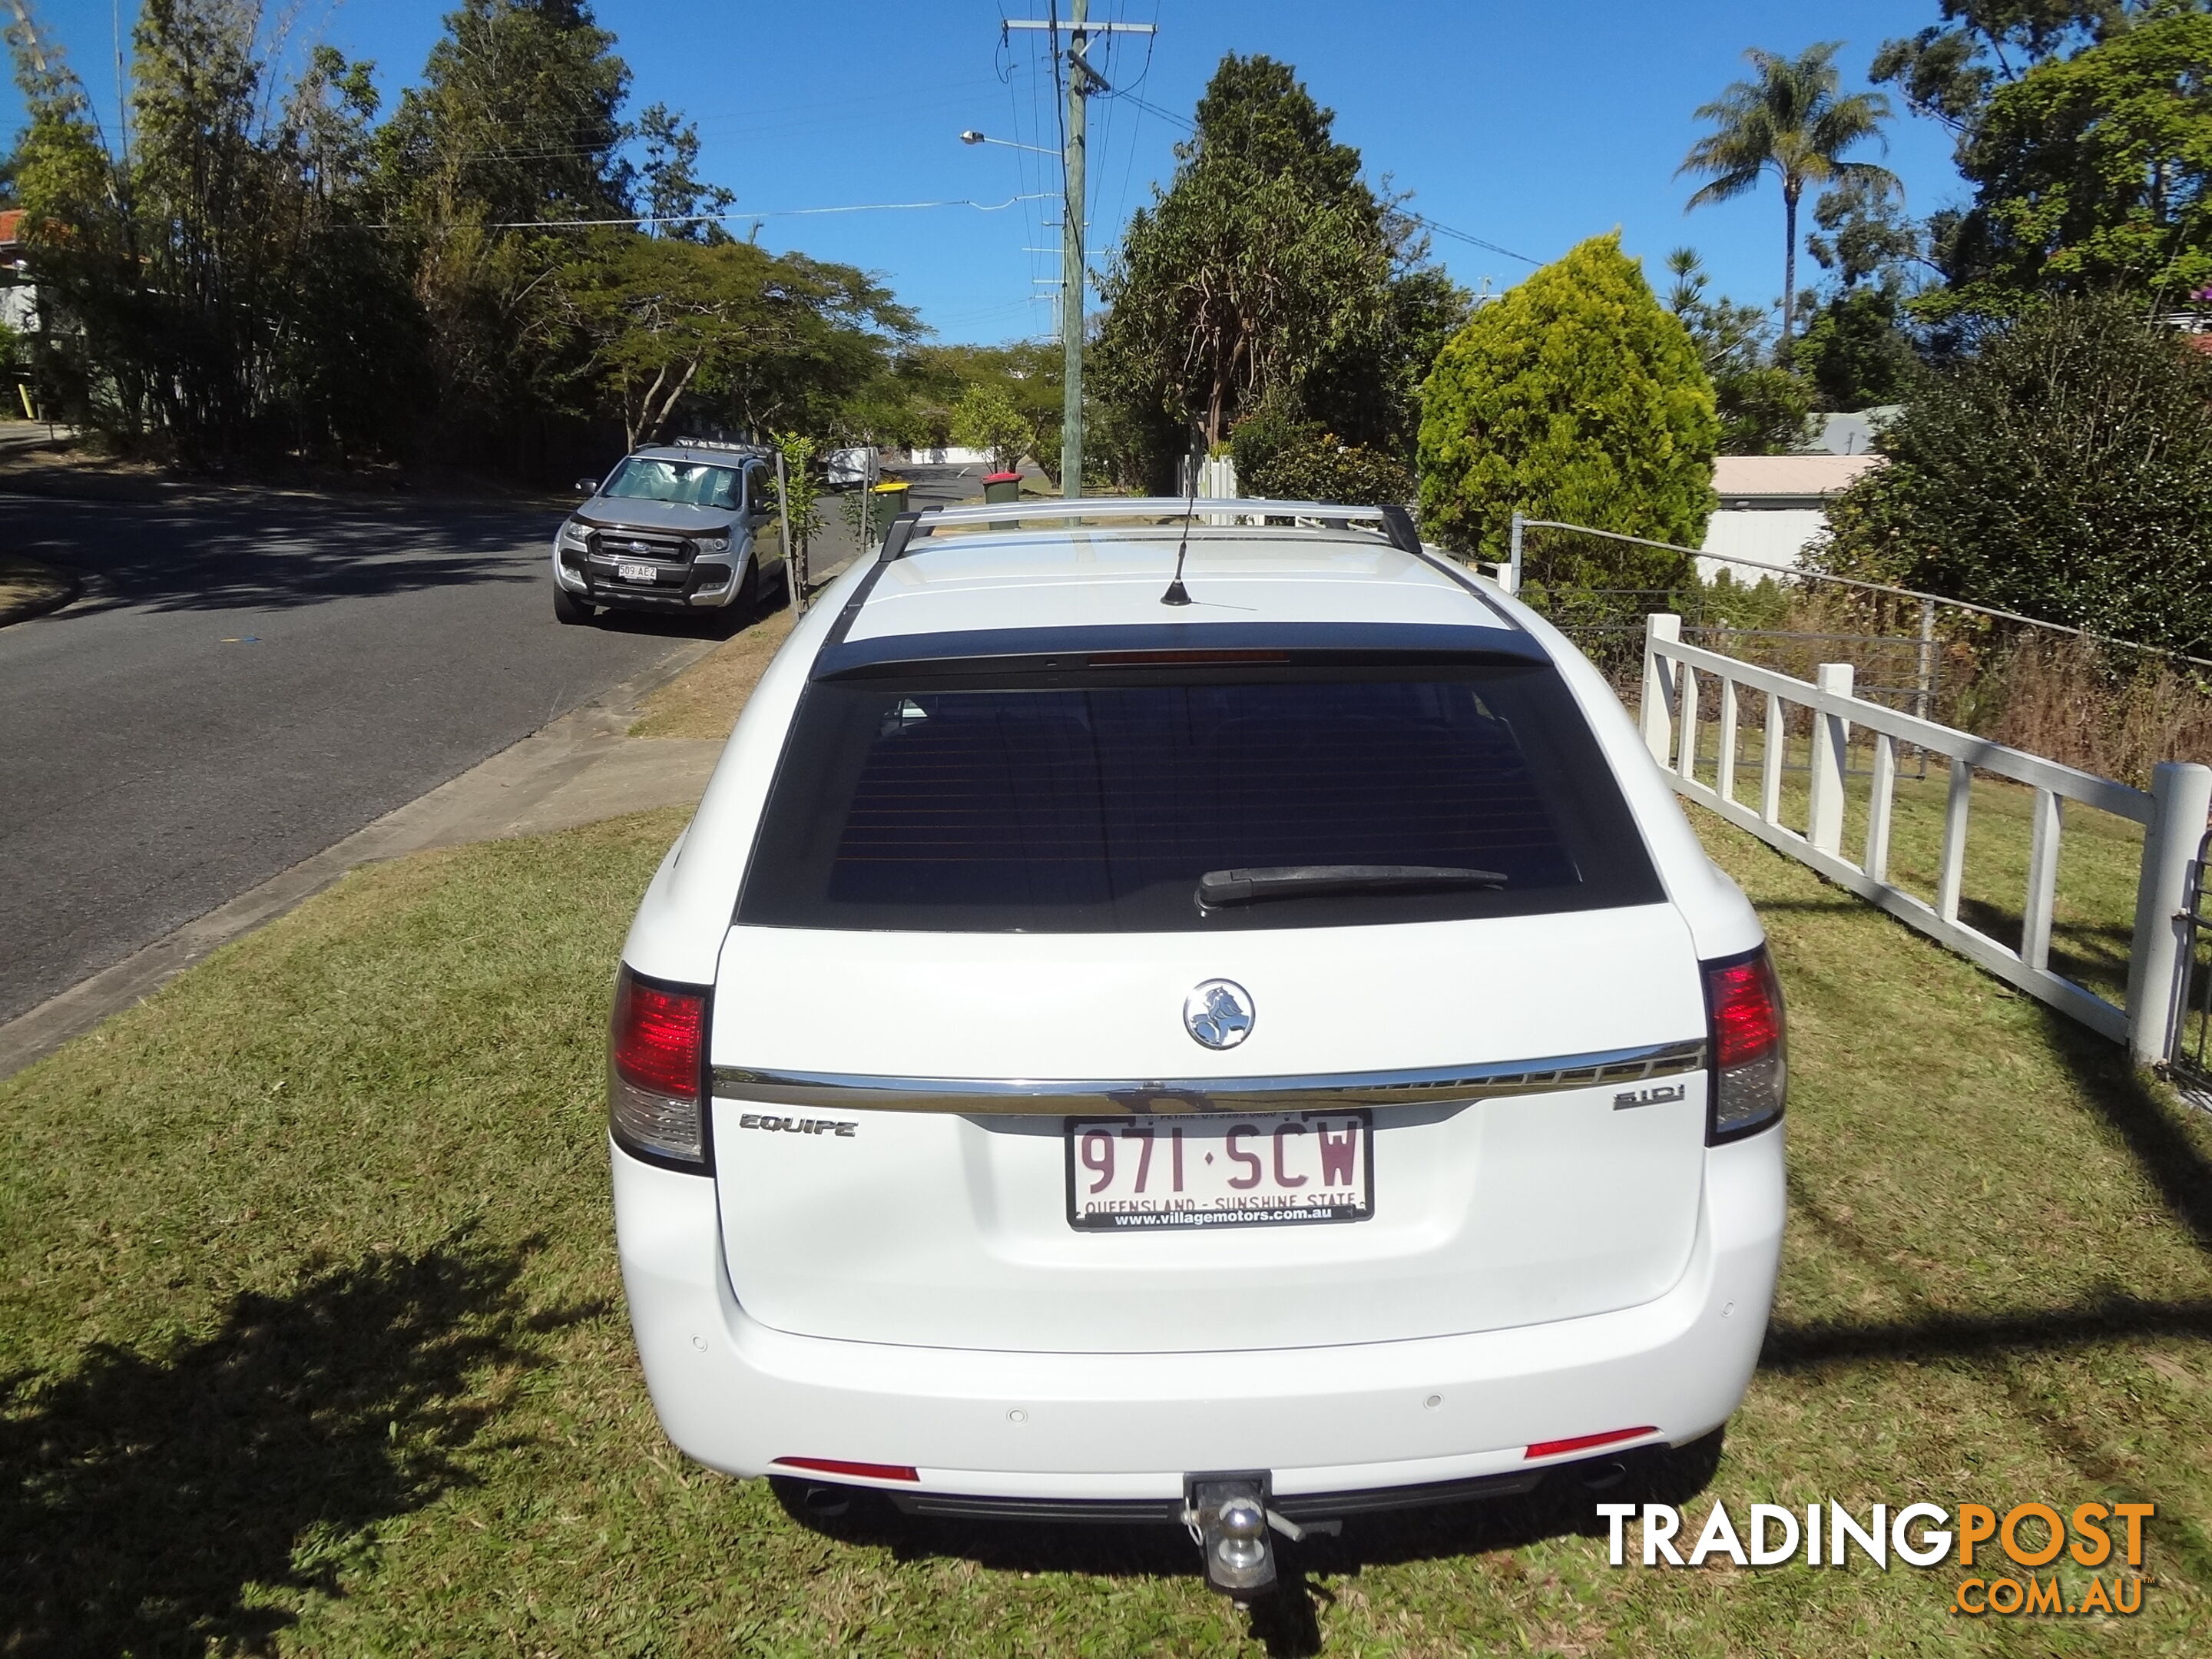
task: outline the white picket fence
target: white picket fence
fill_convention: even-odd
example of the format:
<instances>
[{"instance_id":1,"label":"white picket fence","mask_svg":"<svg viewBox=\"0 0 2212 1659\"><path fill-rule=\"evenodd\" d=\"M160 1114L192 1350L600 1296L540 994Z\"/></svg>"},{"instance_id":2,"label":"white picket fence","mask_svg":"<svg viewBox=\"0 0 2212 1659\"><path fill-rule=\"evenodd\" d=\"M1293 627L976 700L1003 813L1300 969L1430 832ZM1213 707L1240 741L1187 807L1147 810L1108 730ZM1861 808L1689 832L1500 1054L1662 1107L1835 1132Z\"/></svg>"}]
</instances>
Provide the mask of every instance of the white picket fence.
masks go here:
<instances>
[{"instance_id":1,"label":"white picket fence","mask_svg":"<svg viewBox=\"0 0 2212 1659\"><path fill-rule=\"evenodd\" d=\"M2178 1035L2185 930L2182 912L2191 866L2212 807L2212 767L2173 762L2157 765L2149 793L1856 697L1850 664L1822 664L1808 683L1683 642L1678 615L1647 617L1641 715L1644 740L1675 789L2024 991L2129 1048L2140 1064L2165 1060ZM2124 1008L2055 971L2049 963L2065 802L2072 800L2145 826ZM2021 945L2017 951L1959 919L1975 771L2027 785L2034 792ZM1915 747L1948 758L1949 783L1934 905L1897 887L1887 878L1899 745ZM1807 828L1802 834L1781 822L1789 707L1811 710L1812 737ZM1873 736L1866 836L1855 860L1843 846L1849 745L1854 727ZM1736 799L1739 738L1747 717L1763 727L1757 808ZM1706 782L1698 755L1700 677L1719 684L1717 751Z\"/></svg>"}]
</instances>

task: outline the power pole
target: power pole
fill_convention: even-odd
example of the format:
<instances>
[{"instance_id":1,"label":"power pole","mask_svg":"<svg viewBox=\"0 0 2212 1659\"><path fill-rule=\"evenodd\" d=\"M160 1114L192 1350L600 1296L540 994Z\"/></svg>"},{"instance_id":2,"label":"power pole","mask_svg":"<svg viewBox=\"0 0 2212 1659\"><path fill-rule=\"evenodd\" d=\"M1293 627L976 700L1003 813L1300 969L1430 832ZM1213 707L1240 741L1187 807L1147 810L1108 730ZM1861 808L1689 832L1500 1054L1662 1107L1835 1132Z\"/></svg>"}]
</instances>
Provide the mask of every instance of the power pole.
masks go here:
<instances>
[{"instance_id":1,"label":"power pole","mask_svg":"<svg viewBox=\"0 0 2212 1659\"><path fill-rule=\"evenodd\" d=\"M1062 155L1065 180L1061 310L1063 357L1063 438L1061 459L1063 497L1075 499L1082 495L1083 428L1082 371L1085 339L1086 115L1088 89L1085 84L1088 38L1083 27L1087 17L1087 0L1073 0L1073 33L1068 48L1066 143Z\"/></svg>"},{"instance_id":2,"label":"power pole","mask_svg":"<svg viewBox=\"0 0 2212 1659\"><path fill-rule=\"evenodd\" d=\"M118 131L122 165L127 173L130 165L130 112L124 53L121 41L119 19L119 0L112 0L112 12L118 120Z\"/></svg>"},{"instance_id":3,"label":"power pole","mask_svg":"<svg viewBox=\"0 0 2212 1659\"><path fill-rule=\"evenodd\" d=\"M1153 26L1122 23L1090 24L1087 18L1088 0L1072 0L1072 17L1064 22L1057 19L1008 21L1006 27L1054 31L1049 50L1058 54L1058 32L1068 33L1066 143L1063 151L1064 194L1060 326L1063 351L1063 394L1062 495L1068 499L1081 497L1084 448L1083 356L1085 344L1086 101L1094 92L1111 88L1087 63L1090 36L1104 33L1153 33Z\"/></svg>"}]
</instances>

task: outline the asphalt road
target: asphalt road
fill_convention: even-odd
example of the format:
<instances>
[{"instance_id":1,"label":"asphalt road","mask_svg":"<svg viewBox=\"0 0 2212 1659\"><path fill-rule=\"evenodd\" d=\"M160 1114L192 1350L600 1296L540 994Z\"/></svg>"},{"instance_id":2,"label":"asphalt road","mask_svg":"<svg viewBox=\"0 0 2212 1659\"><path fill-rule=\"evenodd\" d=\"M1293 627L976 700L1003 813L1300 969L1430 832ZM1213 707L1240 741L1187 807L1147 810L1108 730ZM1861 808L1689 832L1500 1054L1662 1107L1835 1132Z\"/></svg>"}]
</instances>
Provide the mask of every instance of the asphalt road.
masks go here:
<instances>
[{"instance_id":1,"label":"asphalt road","mask_svg":"<svg viewBox=\"0 0 2212 1659\"><path fill-rule=\"evenodd\" d=\"M73 566L95 578L94 597L49 617L0 629L0 1018L3 1022L325 848L701 636L681 622L625 617L574 629L553 622L545 553L557 512L341 502L270 496L210 504L113 504L0 495L0 540L15 550Z\"/></svg>"}]
</instances>

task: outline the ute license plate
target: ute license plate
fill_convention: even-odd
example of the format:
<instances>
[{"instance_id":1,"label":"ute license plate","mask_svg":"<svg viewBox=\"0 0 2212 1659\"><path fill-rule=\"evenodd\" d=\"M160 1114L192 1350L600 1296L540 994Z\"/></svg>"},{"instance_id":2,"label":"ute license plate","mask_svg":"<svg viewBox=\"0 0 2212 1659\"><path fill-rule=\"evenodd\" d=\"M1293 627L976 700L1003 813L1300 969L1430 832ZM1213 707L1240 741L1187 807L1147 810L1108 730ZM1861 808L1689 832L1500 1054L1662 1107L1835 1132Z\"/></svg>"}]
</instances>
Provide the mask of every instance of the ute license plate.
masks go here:
<instances>
[{"instance_id":1,"label":"ute license plate","mask_svg":"<svg viewBox=\"0 0 2212 1659\"><path fill-rule=\"evenodd\" d=\"M1359 1221L1372 1215L1371 1121L1364 1110L1287 1114L1152 1115L1103 1120L1067 1120L1065 1134L1068 1219L1079 1231L1110 1231Z\"/></svg>"},{"instance_id":2,"label":"ute license plate","mask_svg":"<svg viewBox=\"0 0 2212 1659\"><path fill-rule=\"evenodd\" d=\"M617 564L617 573L619 579L625 581L649 583L654 581L657 574L655 568L650 564L624 562Z\"/></svg>"}]
</instances>

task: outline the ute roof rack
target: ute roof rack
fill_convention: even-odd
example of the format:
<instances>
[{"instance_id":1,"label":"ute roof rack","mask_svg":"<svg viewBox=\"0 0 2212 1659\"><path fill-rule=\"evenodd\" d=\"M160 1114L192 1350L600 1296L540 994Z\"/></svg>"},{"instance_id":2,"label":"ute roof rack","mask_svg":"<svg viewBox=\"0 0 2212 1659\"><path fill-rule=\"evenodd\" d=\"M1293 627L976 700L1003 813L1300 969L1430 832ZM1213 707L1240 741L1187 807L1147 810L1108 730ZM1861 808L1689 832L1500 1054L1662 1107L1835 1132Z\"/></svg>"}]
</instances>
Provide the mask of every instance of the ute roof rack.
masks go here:
<instances>
[{"instance_id":1,"label":"ute roof rack","mask_svg":"<svg viewBox=\"0 0 2212 1659\"><path fill-rule=\"evenodd\" d=\"M880 557L886 562L907 556L913 538L939 528L1003 525L1041 520L1181 519L1204 514L1213 520L1224 514L1240 518L1310 520L1339 528L1359 521L1376 526L1395 547L1419 556L1423 549L1408 509L1398 505L1356 505L1250 498L1224 499L1176 497L1064 498L959 507L934 507L900 515L888 529Z\"/></svg>"},{"instance_id":2,"label":"ute roof rack","mask_svg":"<svg viewBox=\"0 0 2212 1659\"><path fill-rule=\"evenodd\" d=\"M750 456L769 456L775 453L765 445L734 441L688 437L679 437L668 441L639 445L632 453L657 448L678 448L726 452Z\"/></svg>"}]
</instances>

